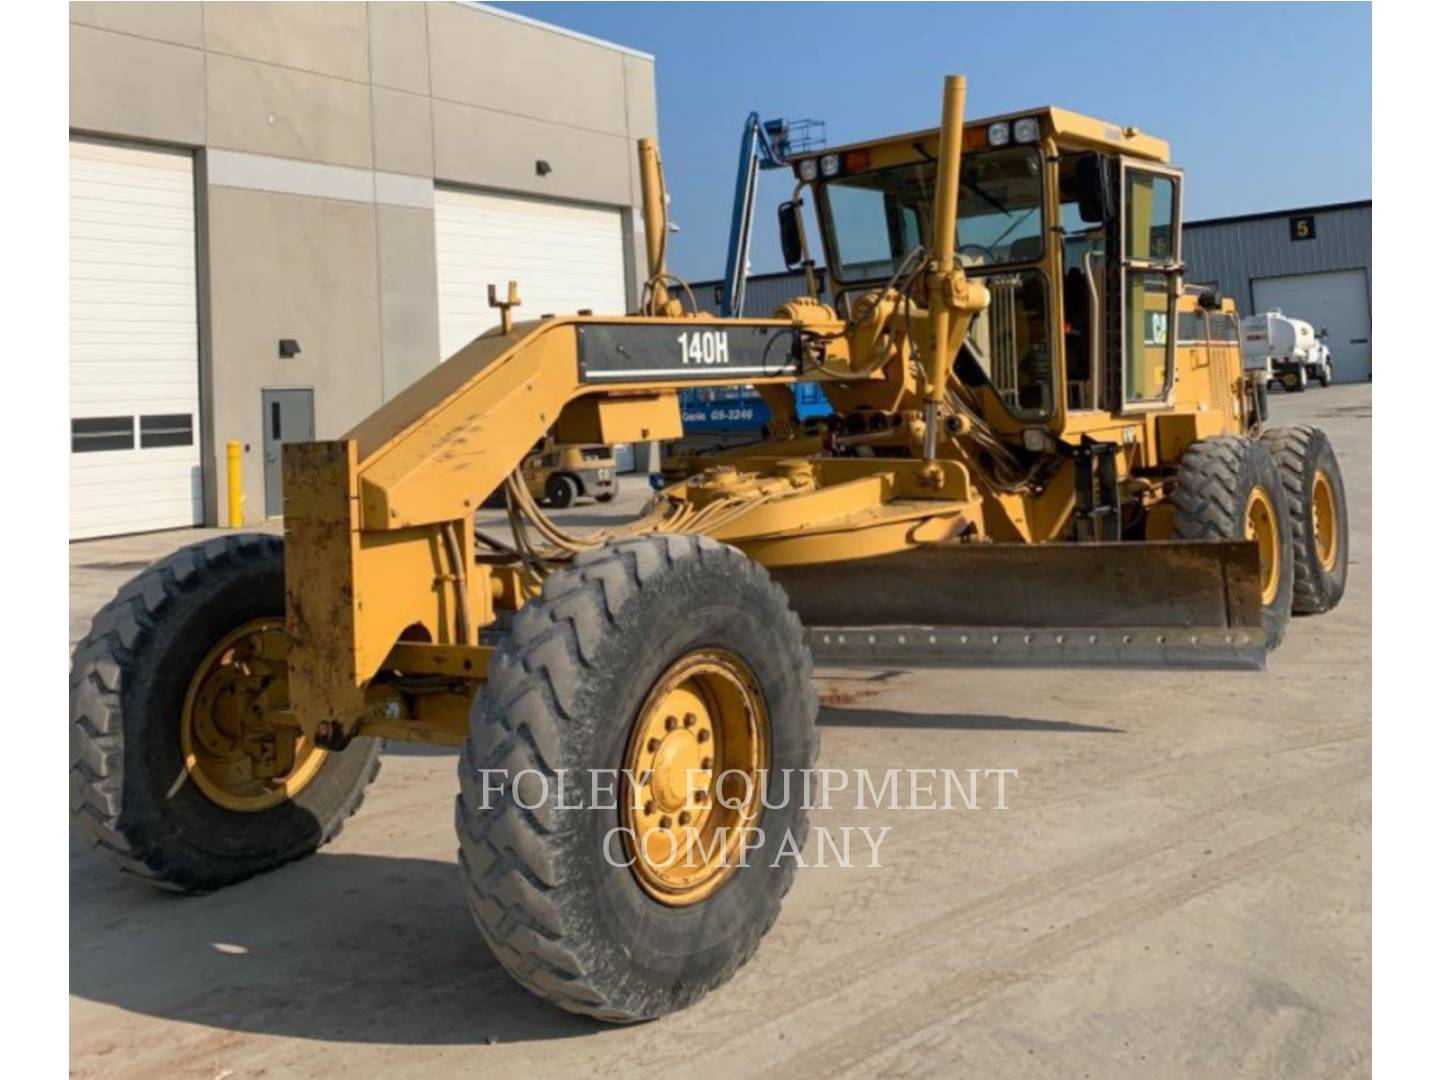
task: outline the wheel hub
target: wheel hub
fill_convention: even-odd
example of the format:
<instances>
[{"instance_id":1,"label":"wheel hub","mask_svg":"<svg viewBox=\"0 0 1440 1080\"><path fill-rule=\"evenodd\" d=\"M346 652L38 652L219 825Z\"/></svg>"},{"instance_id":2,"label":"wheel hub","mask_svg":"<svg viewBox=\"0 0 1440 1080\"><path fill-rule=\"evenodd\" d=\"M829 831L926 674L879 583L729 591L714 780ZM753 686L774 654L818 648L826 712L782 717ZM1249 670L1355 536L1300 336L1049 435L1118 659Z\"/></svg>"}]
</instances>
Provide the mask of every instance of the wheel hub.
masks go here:
<instances>
[{"instance_id":1,"label":"wheel hub","mask_svg":"<svg viewBox=\"0 0 1440 1080\"><path fill-rule=\"evenodd\" d=\"M651 789L659 806L666 811L677 811L689 804L694 793L688 780L692 777L699 779L701 773L707 766L708 759L701 757L701 745L692 731L678 728L664 738L654 758ZM684 714L684 721L694 725L697 721L697 715L691 712Z\"/></svg>"},{"instance_id":2,"label":"wheel hub","mask_svg":"<svg viewBox=\"0 0 1440 1080\"><path fill-rule=\"evenodd\" d=\"M1338 559L1339 544L1338 503L1328 476L1317 467L1312 487L1312 526L1317 557L1325 572L1332 572Z\"/></svg>"},{"instance_id":3,"label":"wheel hub","mask_svg":"<svg viewBox=\"0 0 1440 1080\"><path fill-rule=\"evenodd\" d=\"M1280 533L1275 506L1268 492L1257 486L1252 490L1248 499L1245 515L1245 536L1247 540L1255 540L1259 546L1261 597L1263 606L1268 606L1275 601L1279 589L1282 564L1282 553L1280 549Z\"/></svg>"},{"instance_id":4,"label":"wheel hub","mask_svg":"<svg viewBox=\"0 0 1440 1080\"><path fill-rule=\"evenodd\" d=\"M757 680L746 664L731 653L708 649L689 653L672 664L651 689L632 727L624 765L629 782L621 808L623 834L635 879L649 895L673 907L697 903L714 892L735 870L746 830L758 822L762 806L760 787L769 754L769 719Z\"/></svg>"},{"instance_id":5,"label":"wheel hub","mask_svg":"<svg viewBox=\"0 0 1440 1080\"><path fill-rule=\"evenodd\" d=\"M183 707L180 726L181 753L187 775L209 800L226 809L239 812L259 812L293 798L317 773L327 754L296 728L272 723L271 717L288 706L287 658L290 644L281 619L263 619L250 621L223 637L199 665L191 681Z\"/></svg>"}]
</instances>

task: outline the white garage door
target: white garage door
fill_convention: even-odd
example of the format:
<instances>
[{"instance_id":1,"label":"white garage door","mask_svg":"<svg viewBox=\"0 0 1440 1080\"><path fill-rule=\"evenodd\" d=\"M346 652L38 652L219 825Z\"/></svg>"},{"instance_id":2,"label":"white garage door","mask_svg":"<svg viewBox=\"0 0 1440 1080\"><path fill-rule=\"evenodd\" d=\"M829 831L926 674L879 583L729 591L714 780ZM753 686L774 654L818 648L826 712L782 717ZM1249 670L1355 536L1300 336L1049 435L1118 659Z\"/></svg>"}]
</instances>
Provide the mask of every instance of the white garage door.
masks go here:
<instances>
[{"instance_id":1,"label":"white garage door","mask_svg":"<svg viewBox=\"0 0 1440 1080\"><path fill-rule=\"evenodd\" d=\"M517 281L522 306L514 312L517 320L590 309L597 314L622 314L626 309L625 269L620 211L616 210L472 191L436 189L435 214L441 356L447 358L479 334L499 323L499 312L487 305L487 286L495 284L503 297L510 280Z\"/></svg>"},{"instance_id":2,"label":"white garage door","mask_svg":"<svg viewBox=\"0 0 1440 1080\"><path fill-rule=\"evenodd\" d=\"M193 157L190 153L76 139L70 142L69 289L71 458L70 463L70 534L73 539L200 524L203 511L199 438L198 348Z\"/></svg>"},{"instance_id":3,"label":"white garage door","mask_svg":"<svg viewBox=\"0 0 1440 1080\"><path fill-rule=\"evenodd\" d=\"M1331 351L1337 381L1363 381L1369 378L1371 369L1370 319L1366 276L1363 270L1346 271L1256 279L1252 281L1253 302L1257 314L1277 308L1287 315L1311 323L1317 334L1323 329L1328 331L1327 343Z\"/></svg>"}]
</instances>

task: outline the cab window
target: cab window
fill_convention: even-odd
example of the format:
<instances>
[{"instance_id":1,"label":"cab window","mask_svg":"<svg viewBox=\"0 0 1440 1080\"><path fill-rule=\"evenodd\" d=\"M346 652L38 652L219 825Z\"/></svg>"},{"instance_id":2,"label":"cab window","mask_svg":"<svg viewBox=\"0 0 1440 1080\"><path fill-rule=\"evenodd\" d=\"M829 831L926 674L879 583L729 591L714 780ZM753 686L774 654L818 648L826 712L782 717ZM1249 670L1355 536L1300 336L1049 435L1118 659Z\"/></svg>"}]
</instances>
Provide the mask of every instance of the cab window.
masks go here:
<instances>
[{"instance_id":1,"label":"cab window","mask_svg":"<svg viewBox=\"0 0 1440 1080\"><path fill-rule=\"evenodd\" d=\"M1095 369L1094 344L1098 328L1095 324L1102 316L1100 301L1105 285L1106 228L1103 221L1087 219L1083 206L1083 181L1079 173L1080 162L1092 154L1070 153L1061 156L1058 173L1063 274L1061 292L1068 407L1072 409L1098 408L1101 403L1102 380Z\"/></svg>"},{"instance_id":2,"label":"cab window","mask_svg":"<svg viewBox=\"0 0 1440 1080\"><path fill-rule=\"evenodd\" d=\"M936 164L931 160L836 177L817 185L817 208L826 240L828 264L841 283L883 281L895 274L910 251L930 241ZM1026 145L964 155L959 196L956 244L962 265L969 269L1036 261L1044 254L1044 236L1042 170L1038 149Z\"/></svg>"}]
</instances>

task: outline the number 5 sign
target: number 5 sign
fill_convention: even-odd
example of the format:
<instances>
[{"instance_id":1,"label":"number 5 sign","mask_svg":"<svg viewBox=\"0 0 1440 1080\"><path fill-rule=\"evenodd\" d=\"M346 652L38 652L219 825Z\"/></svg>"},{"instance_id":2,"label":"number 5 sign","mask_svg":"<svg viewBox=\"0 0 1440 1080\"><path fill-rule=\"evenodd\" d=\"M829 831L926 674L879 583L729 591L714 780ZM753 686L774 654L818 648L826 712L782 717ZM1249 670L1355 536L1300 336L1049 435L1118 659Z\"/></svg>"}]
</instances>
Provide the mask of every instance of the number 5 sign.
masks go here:
<instances>
[{"instance_id":1,"label":"number 5 sign","mask_svg":"<svg viewBox=\"0 0 1440 1080\"><path fill-rule=\"evenodd\" d=\"M1302 215L1289 218L1290 236L1291 241L1313 240L1316 235L1315 219L1313 215Z\"/></svg>"}]
</instances>

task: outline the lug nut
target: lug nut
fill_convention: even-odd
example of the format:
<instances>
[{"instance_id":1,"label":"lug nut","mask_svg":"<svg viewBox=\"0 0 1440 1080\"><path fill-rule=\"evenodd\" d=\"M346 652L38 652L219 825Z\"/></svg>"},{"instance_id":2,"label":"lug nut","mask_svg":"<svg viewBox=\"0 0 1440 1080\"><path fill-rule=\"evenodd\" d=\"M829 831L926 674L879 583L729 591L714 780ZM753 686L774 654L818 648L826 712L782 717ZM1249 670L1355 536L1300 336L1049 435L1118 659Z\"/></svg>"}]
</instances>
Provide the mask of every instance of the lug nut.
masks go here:
<instances>
[{"instance_id":1,"label":"lug nut","mask_svg":"<svg viewBox=\"0 0 1440 1080\"><path fill-rule=\"evenodd\" d=\"M703 729L696 736L698 742L703 743L707 742L710 737L710 731Z\"/></svg>"},{"instance_id":2,"label":"lug nut","mask_svg":"<svg viewBox=\"0 0 1440 1080\"><path fill-rule=\"evenodd\" d=\"M647 744L647 750L652 753L658 752L661 744L659 739L652 737Z\"/></svg>"},{"instance_id":3,"label":"lug nut","mask_svg":"<svg viewBox=\"0 0 1440 1080\"><path fill-rule=\"evenodd\" d=\"M701 760L701 768L707 770L712 767L712 760L710 757L706 757Z\"/></svg>"},{"instance_id":4,"label":"lug nut","mask_svg":"<svg viewBox=\"0 0 1440 1080\"><path fill-rule=\"evenodd\" d=\"M668 716L665 721L665 729L668 731L673 731L677 726L677 719L673 716Z\"/></svg>"},{"instance_id":5,"label":"lug nut","mask_svg":"<svg viewBox=\"0 0 1440 1080\"><path fill-rule=\"evenodd\" d=\"M685 728L693 727L697 721L696 715L692 713L690 714L686 714L683 721Z\"/></svg>"},{"instance_id":6,"label":"lug nut","mask_svg":"<svg viewBox=\"0 0 1440 1080\"><path fill-rule=\"evenodd\" d=\"M682 811L678 816L679 824L682 826L688 825L691 819L691 815L686 811Z\"/></svg>"},{"instance_id":7,"label":"lug nut","mask_svg":"<svg viewBox=\"0 0 1440 1080\"><path fill-rule=\"evenodd\" d=\"M655 805L653 801L648 801L644 804L643 811L644 816L648 816L654 813Z\"/></svg>"},{"instance_id":8,"label":"lug nut","mask_svg":"<svg viewBox=\"0 0 1440 1080\"><path fill-rule=\"evenodd\" d=\"M672 824L672 819L667 815L660 817L659 825L663 829L669 829Z\"/></svg>"}]
</instances>

